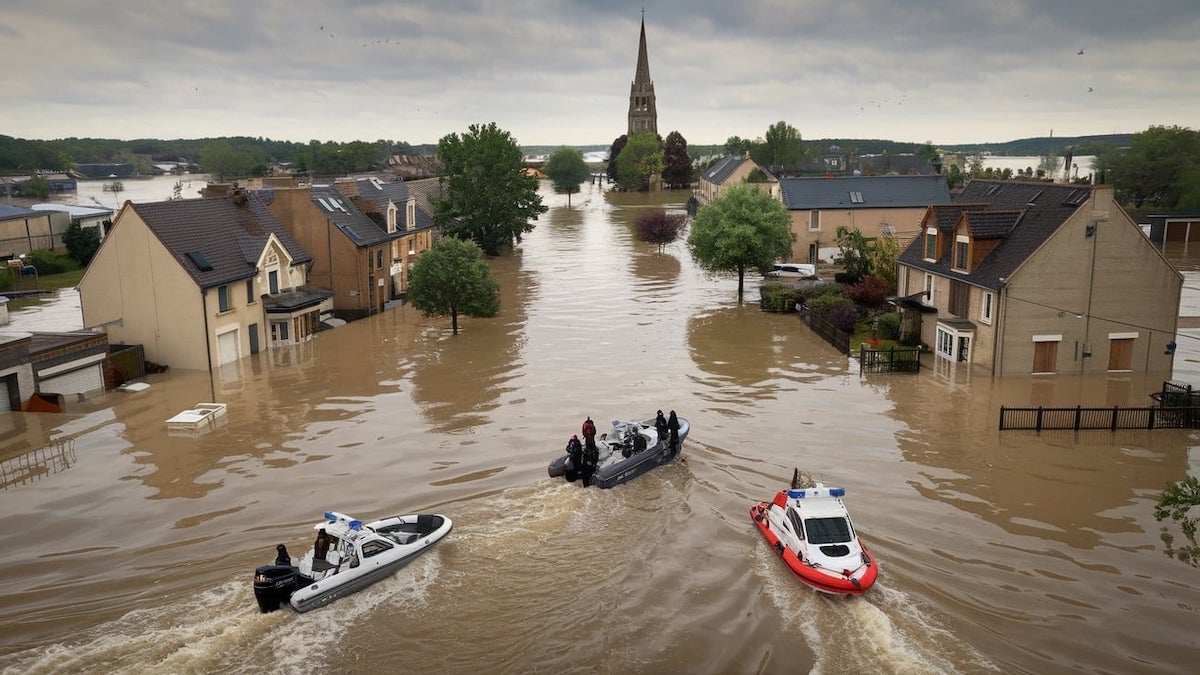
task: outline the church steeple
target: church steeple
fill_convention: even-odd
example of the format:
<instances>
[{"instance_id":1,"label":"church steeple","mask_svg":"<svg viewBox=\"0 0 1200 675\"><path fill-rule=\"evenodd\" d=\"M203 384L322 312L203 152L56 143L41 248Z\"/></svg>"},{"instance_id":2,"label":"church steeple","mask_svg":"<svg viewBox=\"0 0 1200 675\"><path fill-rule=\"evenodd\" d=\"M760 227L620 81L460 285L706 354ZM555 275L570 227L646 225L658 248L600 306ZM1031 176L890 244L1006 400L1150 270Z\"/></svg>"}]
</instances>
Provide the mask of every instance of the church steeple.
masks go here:
<instances>
[{"instance_id":1,"label":"church steeple","mask_svg":"<svg viewBox=\"0 0 1200 675\"><path fill-rule=\"evenodd\" d=\"M653 82L650 77L647 51L643 8L637 63L634 80L631 86L630 100L628 116L628 135L646 131L657 133L657 120L656 103Z\"/></svg>"}]
</instances>

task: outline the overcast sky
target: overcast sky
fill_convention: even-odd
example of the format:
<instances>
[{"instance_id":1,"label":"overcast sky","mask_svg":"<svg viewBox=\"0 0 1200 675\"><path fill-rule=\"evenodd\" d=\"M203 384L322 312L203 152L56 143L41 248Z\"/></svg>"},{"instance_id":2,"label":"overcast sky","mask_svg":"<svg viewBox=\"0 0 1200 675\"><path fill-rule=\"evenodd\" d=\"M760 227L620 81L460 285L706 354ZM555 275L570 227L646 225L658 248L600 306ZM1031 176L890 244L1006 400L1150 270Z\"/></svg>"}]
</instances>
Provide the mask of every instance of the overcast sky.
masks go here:
<instances>
[{"instance_id":1,"label":"overcast sky","mask_svg":"<svg viewBox=\"0 0 1200 675\"><path fill-rule=\"evenodd\" d=\"M774 121L788 121L806 139L852 137L947 144L1140 131L1152 125L1198 126L1200 119L1200 3L1195 0L924 0L920 2L820 0L579 0L479 1L331 0L4 0L0 32L1 134L30 139L81 137L174 139L237 135L296 141L391 140L430 144L473 123L495 122L524 145L607 145L624 132L643 4L660 135L677 129L692 144L723 143L729 136L760 137Z\"/></svg>"}]
</instances>

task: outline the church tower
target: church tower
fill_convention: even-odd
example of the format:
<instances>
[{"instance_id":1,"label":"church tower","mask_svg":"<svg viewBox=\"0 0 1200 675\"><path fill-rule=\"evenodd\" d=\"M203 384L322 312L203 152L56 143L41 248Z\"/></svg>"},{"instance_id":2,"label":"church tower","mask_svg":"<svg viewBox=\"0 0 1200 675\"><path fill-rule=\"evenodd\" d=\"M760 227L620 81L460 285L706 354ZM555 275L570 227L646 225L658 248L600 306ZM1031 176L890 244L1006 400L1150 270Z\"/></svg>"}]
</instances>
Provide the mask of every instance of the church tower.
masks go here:
<instances>
[{"instance_id":1,"label":"church tower","mask_svg":"<svg viewBox=\"0 0 1200 675\"><path fill-rule=\"evenodd\" d=\"M646 131L657 133L657 118L656 103L653 83L650 76L647 52L643 10L637 63L634 82L632 82L628 115L628 135Z\"/></svg>"}]
</instances>

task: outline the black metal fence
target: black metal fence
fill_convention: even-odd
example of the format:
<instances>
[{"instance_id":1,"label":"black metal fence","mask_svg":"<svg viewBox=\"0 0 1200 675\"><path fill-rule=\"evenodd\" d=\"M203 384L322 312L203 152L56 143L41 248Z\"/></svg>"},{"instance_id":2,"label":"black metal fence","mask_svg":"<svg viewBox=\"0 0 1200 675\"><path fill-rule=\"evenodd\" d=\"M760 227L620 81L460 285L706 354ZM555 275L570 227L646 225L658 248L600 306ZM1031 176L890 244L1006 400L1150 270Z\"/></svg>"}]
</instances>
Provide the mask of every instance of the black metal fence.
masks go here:
<instances>
[{"instance_id":1,"label":"black metal fence","mask_svg":"<svg viewBox=\"0 0 1200 675\"><path fill-rule=\"evenodd\" d=\"M122 384L145 376L146 372L144 349L141 344L130 345L112 344L104 367L105 379L105 388L110 390Z\"/></svg>"},{"instance_id":2,"label":"black metal fence","mask_svg":"<svg viewBox=\"0 0 1200 675\"><path fill-rule=\"evenodd\" d=\"M920 347L914 346L901 346L893 345L883 348L869 348L860 345L859 359L861 372L918 372L920 367Z\"/></svg>"},{"instance_id":3,"label":"black metal fence","mask_svg":"<svg viewBox=\"0 0 1200 675\"><path fill-rule=\"evenodd\" d=\"M811 311L800 311L801 317L812 330L844 354L849 354L851 334L838 328L831 323L820 317L814 316Z\"/></svg>"},{"instance_id":4,"label":"black metal fence","mask_svg":"<svg viewBox=\"0 0 1200 675\"><path fill-rule=\"evenodd\" d=\"M999 430L1100 430L1169 428L1176 429L1200 428L1200 406L1104 407L1055 407L1013 408L1000 406Z\"/></svg>"}]
</instances>

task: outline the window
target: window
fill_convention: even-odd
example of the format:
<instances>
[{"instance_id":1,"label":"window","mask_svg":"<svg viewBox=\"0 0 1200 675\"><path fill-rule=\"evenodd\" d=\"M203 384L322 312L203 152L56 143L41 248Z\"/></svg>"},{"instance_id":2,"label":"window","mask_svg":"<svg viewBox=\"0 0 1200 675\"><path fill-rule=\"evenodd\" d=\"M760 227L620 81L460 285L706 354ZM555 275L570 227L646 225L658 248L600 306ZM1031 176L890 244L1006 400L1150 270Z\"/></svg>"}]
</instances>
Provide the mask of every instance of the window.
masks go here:
<instances>
[{"instance_id":1,"label":"window","mask_svg":"<svg viewBox=\"0 0 1200 675\"><path fill-rule=\"evenodd\" d=\"M268 272L269 293L273 295L279 293L279 274L277 270L272 270Z\"/></svg>"},{"instance_id":2,"label":"window","mask_svg":"<svg viewBox=\"0 0 1200 675\"><path fill-rule=\"evenodd\" d=\"M384 249L378 249L376 252L376 266L378 269L382 269L384 265L383 261L384 259Z\"/></svg>"},{"instance_id":3,"label":"window","mask_svg":"<svg viewBox=\"0 0 1200 675\"><path fill-rule=\"evenodd\" d=\"M406 204L406 229L414 229L416 225L415 206L415 201L411 200Z\"/></svg>"},{"instance_id":4,"label":"window","mask_svg":"<svg viewBox=\"0 0 1200 675\"><path fill-rule=\"evenodd\" d=\"M969 240L966 236L956 236L953 266L955 270L964 272L968 270Z\"/></svg>"},{"instance_id":5,"label":"window","mask_svg":"<svg viewBox=\"0 0 1200 675\"><path fill-rule=\"evenodd\" d=\"M983 295L982 305L980 318L981 322L989 324L992 322L993 306L993 293L989 292L985 292Z\"/></svg>"},{"instance_id":6,"label":"window","mask_svg":"<svg viewBox=\"0 0 1200 675\"><path fill-rule=\"evenodd\" d=\"M842 543L851 541L849 522L844 517L821 517L819 518L806 518L804 521L809 543L816 545Z\"/></svg>"},{"instance_id":7,"label":"window","mask_svg":"<svg viewBox=\"0 0 1200 675\"><path fill-rule=\"evenodd\" d=\"M1134 342L1138 333L1110 333L1108 370L1113 371L1131 371Z\"/></svg>"},{"instance_id":8,"label":"window","mask_svg":"<svg viewBox=\"0 0 1200 675\"><path fill-rule=\"evenodd\" d=\"M228 286L224 285L218 287L218 303L220 312L225 312L231 310Z\"/></svg>"},{"instance_id":9,"label":"window","mask_svg":"<svg viewBox=\"0 0 1200 675\"><path fill-rule=\"evenodd\" d=\"M386 542L375 540L371 540L363 543L362 548L363 558L369 558L394 548L391 544Z\"/></svg>"},{"instance_id":10,"label":"window","mask_svg":"<svg viewBox=\"0 0 1200 675\"><path fill-rule=\"evenodd\" d=\"M254 279L252 278L246 281L246 288L247 304L252 304L255 302L254 291Z\"/></svg>"},{"instance_id":11,"label":"window","mask_svg":"<svg viewBox=\"0 0 1200 675\"><path fill-rule=\"evenodd\" d=\"M959 281L951 281L950 287L949 308L950 313L965 319L969 317L969 310L970 288L967 284Z\"/></svg>"},{"instance_id":12,"label":"window","mask_svg":"<svg viewBox=\"0 0 1200 675\"><path fill-rule=\"evenodd\" d=\"M932 261L936 260L937 252L937 227L930 227L925 231L924 246L924 259Z\"/></svg>"},{"instance_id":13,"label":"window","mask_svg":"<svg viewBox=\"0 0 1200 675\"><path fill-rule=\"evenodd\" d=\"M289 325L287 321L283 321L279 322L271 322L270 326L271 330L271 338L272 342L284 342L289 340Z\"/></svg>"},{"instance_id":14,"label":"window","mask_svg":"<svg viewBox=\"0 0 1200 675\"><path fill-rule=\"evenodd\" d=\"M926 304L932 304L934 287L934 276L927 273L924 276L924 282L925 300Z\"/></svg>"},{"instance_id":15,"label":"window","mask_svg":"<svg viewBox=\"0 0 1200 675\"><path fill-rule=\"evenodd\" d=\"M810 217L809 230L820 230L820 211L810 211Z\"/></svg>"}]
</instances>

